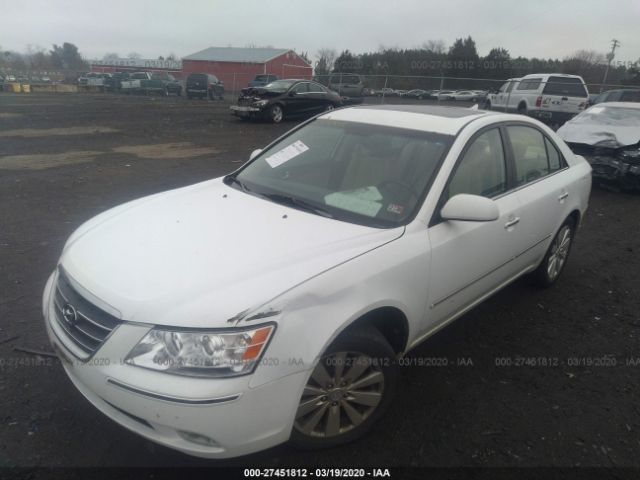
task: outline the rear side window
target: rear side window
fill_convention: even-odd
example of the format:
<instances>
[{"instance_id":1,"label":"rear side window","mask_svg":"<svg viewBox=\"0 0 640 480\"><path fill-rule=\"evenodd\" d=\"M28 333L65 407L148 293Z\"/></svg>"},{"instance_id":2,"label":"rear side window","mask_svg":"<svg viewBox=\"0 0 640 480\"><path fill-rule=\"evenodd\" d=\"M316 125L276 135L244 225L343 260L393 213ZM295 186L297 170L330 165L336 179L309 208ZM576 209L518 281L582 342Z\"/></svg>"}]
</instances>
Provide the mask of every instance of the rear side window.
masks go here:
<instances>
[{"instance_id":1,"label":"rear side window","mask_svg":"<svg viewBox=\"0 0 640 480\"><path fill-rule=\"evenodd\" d=\"M543 90L544 94L561 96L584 97L588 97L587 91L583 83L580 78L566 77L558 77L550 76Z\"/></svg>"},{"instance_id":2,"label":"rear side window","mask_svg":"<svg viewBox=\"0 0 640 480\"><path fill-rule=\"evenodd\" d=\"M448 198L464 193L483 196L491 198L506 191L506 179L505 156L500 131L496 127L480 135L470 144L455 171L448 186Z\"/></svg>"},{"instance_id":3,"label":"rear side window","mask_svg":"<svg viewBox=\"0 0 640 480\"><path fill-rule=\"evenodd\" d=\"M516 175L516 185L518 186L526 184L549 174L549 160L547 156L547 149L543 134L536 129L524 126L508 126L507 129L512 147L514 156Z\"/></svg>"},{"instance_id":4,"label":"rear side window","mask_svg":"<svg viewBox=\"0 0 640 480\"><path fill-rule=\"evenodd\" d=\"M542 79L540 78L532 78L530 79L522 80L516 89L519 90L537 90L539 87L541 83Z\"/></svg>"},{"instance_id":5,"label":"rear side window","mask_svg":"<svg viewBox=\"0 0 640 480\"><path fill-rule=\"evenodd\" d=\"M313 83L309 83L309 92L316 93L324 93L324 88L318 84Z\"/></svg>"},{"instance_id":6,"label":"rear side window","mask_svg":"<svg viewBox=\"0 0 640 480\"><path fill-rule=\"evenodd\" d=\"M562 169L564 165L562 158L556 147L545 137L544 139L549 163L549 170L552 172Z\"/></svg>"}]
</instances>

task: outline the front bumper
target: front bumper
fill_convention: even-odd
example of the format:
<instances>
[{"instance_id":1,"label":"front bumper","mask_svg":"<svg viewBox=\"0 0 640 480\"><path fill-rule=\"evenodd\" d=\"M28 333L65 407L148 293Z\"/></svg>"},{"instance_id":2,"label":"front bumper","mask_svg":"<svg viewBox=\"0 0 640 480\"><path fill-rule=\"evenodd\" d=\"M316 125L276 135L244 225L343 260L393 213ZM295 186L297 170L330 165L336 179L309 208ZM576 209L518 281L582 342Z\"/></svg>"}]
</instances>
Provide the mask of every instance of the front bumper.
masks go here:
<instances>
[{"instance_id":1,"label":"front bumper","mask_svg":"<svg viewBox=\"0 0 640 480\"><path fill-rule=\"evenodd\" d=\"M208 458L228 458L255 452L287 441L291 432L298 403L308 375L307 371L294 373L254 388L250 384L252 375L223 379L194 378L167 374L125 364L124 359L129 351L150 329L149 325L125 323L118 326L109 337L88 360L79 360L65 344L64 334L56 322L51 299L56 277L53 273L45 288L43 309L47 334L72 383L97 409L124 427L152 441L188 454Z\"/></svg>"},{"instance_id":2,"label":"front bumper","mask_svg":"<svg viewBox=\"0 0 640 480\"><path fill-rule=\"evenodd\" d=\"M230 107L230 109L233 115L244 117L251 117L259 115L264 111L261 108L249 106L244 106L234 105Z\"/></svg>"}]
</instances>

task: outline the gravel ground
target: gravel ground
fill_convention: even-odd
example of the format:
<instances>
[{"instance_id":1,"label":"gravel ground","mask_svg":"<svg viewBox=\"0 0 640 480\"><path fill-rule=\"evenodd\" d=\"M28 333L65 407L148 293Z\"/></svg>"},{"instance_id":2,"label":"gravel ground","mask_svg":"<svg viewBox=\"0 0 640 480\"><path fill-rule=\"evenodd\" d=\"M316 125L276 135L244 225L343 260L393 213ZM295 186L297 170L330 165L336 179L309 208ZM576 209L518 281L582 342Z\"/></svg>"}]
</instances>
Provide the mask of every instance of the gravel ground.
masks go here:
<instances>
[{"instance_id":1,"label":"gravel ground","mask_svg":"<svg viewBox=\"0 0 640 480\"><path fill-rule=\"evenodd\" d=\"M285 445L242 459L215 462L192 458L153 444L125 430L94 409L70 383L56 359L24 353L21 348L50 351L43 327L40 298L47 276L53 270L65 240L77 226L103 210L135 198L219 176L236 168L254 148L259 148L296 124L243 123L230 117L227 102L188 101L183 98L128 97L113 95L0 95L0 396L3 406L0 415L0 466L209 466L213 465L300 466L478 466L505 467L558 466L640 467L640 385L640 294L640 197L594 189L589 210L562 278L555 287L541 292L522 281L516 282L411 352L402 371L399 393L390 412L369 436L347 447L312 453L297 451ZM447 367L424 367L424 358L447 358Z\"/></svg>"}]
</instances>

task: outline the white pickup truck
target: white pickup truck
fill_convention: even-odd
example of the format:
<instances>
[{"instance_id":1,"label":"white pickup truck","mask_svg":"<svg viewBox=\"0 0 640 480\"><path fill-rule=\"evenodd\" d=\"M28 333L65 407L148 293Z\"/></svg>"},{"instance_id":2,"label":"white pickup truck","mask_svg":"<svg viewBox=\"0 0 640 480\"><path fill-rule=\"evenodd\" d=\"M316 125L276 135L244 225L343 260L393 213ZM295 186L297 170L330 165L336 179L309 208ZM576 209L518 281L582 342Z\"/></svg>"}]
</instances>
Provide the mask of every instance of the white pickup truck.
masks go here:
<instances>
[{"instance_id":1,"label":"white pickup truck","mask_svg":"<svg viewBox=\"0 0 640 480\"><path fill-rule=\"evenodd\" d=\"M550 123L563 123L582 111L587 107L588 93L584 81L580 76L563 74L531 74L521 78L512 78L507 80L498 91L487 96L486 109L517 113L531 116Z\"/></svg>"},{"instance_id":2,"label":"white pickup truck","mask_svg":"<svg viewBox=\"0 0 640 480\"><path fill-rule=\"evenodd\" d=\"M151 80L151 74L148 72L136 72L131 75L128 80L121 82L121 88L123 92L127 92L138 91L142 90L142 80Z\"/></svg>"}]
</instances>

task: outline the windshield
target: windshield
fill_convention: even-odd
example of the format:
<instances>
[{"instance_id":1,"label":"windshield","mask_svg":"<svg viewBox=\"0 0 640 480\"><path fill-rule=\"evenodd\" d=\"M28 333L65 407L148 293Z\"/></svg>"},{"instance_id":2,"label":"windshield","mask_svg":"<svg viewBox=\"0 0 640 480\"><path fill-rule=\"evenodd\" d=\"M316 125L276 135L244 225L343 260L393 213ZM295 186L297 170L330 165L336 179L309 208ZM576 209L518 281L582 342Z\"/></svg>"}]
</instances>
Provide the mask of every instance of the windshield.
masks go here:
<instances>
[{"instance_id":1,"label":"windshield","mask_svg":"<svg viewBox=\"0 0 640 480\"><path fill-rule=\"evenodd\" d=\"M237 187L280 203L285 203L295 208L304 205L306 209L340 220L382 228L389 228L404 224L417 210L442 160L453 140L452 136L388 127L324 119L319 119L294 132L262 153L235 176L240 183ZM233 184L234 176L226 178L227 184Z\"/></svg>"},{"instance_id":2,"label":"windshield","mask_svg":"<svg viewBox=\"0 0 640 480\"><path fill-rule=\"evenodd\" d=\"M577 124L586 124L613 125L629 127L640 127L640 109L633 108L615 107L601 105L597 105L588 109L574 118L570 123Z\"/></svg>"},{"instance_id":3,"label":"windshield","mask_svg":"<svg viewBox=\"0 0 640 480\"><path fill-rule=\"evenodd\" d=\"M297 82L294 80L277 80L266 85L262 88L269 90L276 91L281 91L283 92L289 89L292 85Z\"/></svg>"}]
</instances>

